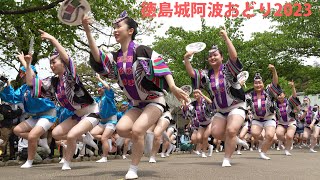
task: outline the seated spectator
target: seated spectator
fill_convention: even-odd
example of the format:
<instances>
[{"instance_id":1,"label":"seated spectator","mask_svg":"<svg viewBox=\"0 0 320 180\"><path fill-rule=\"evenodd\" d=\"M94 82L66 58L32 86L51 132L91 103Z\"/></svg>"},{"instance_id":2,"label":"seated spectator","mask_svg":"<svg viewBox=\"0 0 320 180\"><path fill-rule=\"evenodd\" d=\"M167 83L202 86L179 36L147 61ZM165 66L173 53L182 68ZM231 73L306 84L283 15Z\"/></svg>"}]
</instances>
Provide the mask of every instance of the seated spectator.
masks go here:
<instances>
[{"instance_id":1,"label":"seated spectator","mask_svg":"<svg viewBox=\"0 0 320 180\"><path fill-rule=\"evenodd\" d=\"M190 153L193 148L193 145L191 144L191 140L190 136L189 131L188 129L185 129L185 131L183 135L181 136L180 141L181 145L180 146L181 151L190 151Z\"/></svg>"}]
</instances>

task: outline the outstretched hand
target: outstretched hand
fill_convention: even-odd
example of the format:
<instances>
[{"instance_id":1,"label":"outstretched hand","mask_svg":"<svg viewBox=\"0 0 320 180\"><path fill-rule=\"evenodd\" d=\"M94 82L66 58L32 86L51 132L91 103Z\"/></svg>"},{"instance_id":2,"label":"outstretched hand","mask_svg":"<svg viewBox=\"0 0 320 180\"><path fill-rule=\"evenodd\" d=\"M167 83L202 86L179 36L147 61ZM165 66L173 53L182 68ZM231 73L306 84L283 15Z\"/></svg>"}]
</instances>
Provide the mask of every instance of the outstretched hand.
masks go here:
<instances>
[{"instance_id":1,"label":"outstretched hand","mask_svg":"<svg viewBox=\"0 0 320 180\"><path fill-rule=\"evenodd\" d=\"M240 82L239 80L240 85L242 86L246 86L245 83L246 82L243 78Z\"/></svg>"},{"instance_id":2,"label":"outstretched hand","mask_svg":"<svg viewBox=\"0 0 320 180\"><path fill-rule=\"evenodd\" d=\"M177 99L184 105L188 104L186 103L189 102L189 98L188 100L189 95L180 88L179 88L176 86L175 86L170 89L170 90Z\"/></svg>"},{"instance_id":3,"label":"outstretched hand","mask_svg":"<svg viewBox=\"0 0 320 180\"><path fill-rule=\"evenodd\" d=\"M229 36L227 34L226 28L224 25L223 27L220 31L220 36L224 39L225 39Z\"/></svg>"},{"instance_id":4,"label":"outstretched hand","mask_svg":"<svg viewBox=\"0 0 320 180\"><path fill-rule=\"evenodd\" d=\"M44 40L46 39L51 41L52 39L53 41L54 37L48 33L44 31L39 29L38 31L41 33L41 39Z\"/></svg>"},{"instance_id":5,"label":"outstretched hand","mask_svg":"<svg viewBox=\"0 0 320 180\"><path fill-rule=\"evenodd\" d=\"M20 61L23 61L24 59L24 53L22 51L17 53L19 54L17 56Z\"/></svg>"},{"instance_id":6,"label":"outstretched hand","mask_svg":"<svg viewBox=\"0 0 320 180\"><path fill-rule=\"evenodd\" d=\"M271 64L269 64L268 67L271 71L274 71L275 70L275 66Z\"/></svg>"},{"instance_id":7,"label":"outstretched hand","mask_svg":"<svg viewBox=\"0 0 320 180\"><path fill-rule=\"evenodd\" d=\"M24 58L27 64L30 65L32 62L32 56L28 54L29 55L24 56Z\"/></svg>"},{"instance_id":8,"label":"outstretched hand","mask_svg":"<svg viewBox=\"0 0 320 180\"><path fill-rule=\"evenodd\" d=\"M97 73L96 72L96 77L99 81L101 79L100 75Z\"/></svg>"},{"instance_id":9,"label":"outstretched hand","mask_svg":"<svg viewBox=\"0 0 320 180\"><path fill-rule=\"evenodd\" d=\"M188 51L184 56L185 61L186 60L190 60L191 58L195 53L194 51Z\"/></svg>"},{"instance_id":10,"label":"outstretched hand","mask_svg":"<svg viewBox=\"0 0 320 180\"><path fill-rule=\"evenodd\" d=\"M293 86L295 85L293 80L288 83L291 87L295 87Z\"/></svg>"},{"instance_id":11,"label":"outstretched hand","mask_svg":"<svg viewBox=\"0 0 320 180\"><path fill-rule=\"evenodd\" d=\"M84 28L90 27L88 26L93 23L93 19L89 16L88 15L84 15L83 19L82 20L82 24Z\"/></svg>"}]
</instances>

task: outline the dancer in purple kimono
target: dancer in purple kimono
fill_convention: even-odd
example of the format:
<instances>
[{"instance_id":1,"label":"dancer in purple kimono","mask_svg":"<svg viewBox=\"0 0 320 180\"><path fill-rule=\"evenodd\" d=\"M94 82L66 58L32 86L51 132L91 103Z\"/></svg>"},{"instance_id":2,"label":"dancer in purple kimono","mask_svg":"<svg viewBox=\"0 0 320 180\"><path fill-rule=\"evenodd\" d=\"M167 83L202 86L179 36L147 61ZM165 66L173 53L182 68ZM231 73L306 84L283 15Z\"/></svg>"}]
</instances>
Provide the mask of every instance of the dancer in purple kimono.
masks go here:
<instances>
[{"instance_id":1,"label":"dancer in purple kimono","mask_svg":"<svg viewBox=\"0 0 320 180\"><path fill-rule=\"evenodd\" d=\"M289 84L291 85L292 89L292 94L289 98L285 98L285 94L282 92L278 97L276 102L277 108L278 125L276 129L276 133L278 140L284 142L285 148L285 155L290 156L291 156L290 150L292 145L293 139L296 129L297 124L296 119L296 114L294 111L295 108L296 110L301 103L297 97L295 86L293 81L292 80Z\"/></svg>"},{"instance_id":2,"label":"dancer in purple kimono","mask_svg":"<svg viewBox=\"0 0 320 180\"><path fill-rule=\"evenodd\" d=\"M179 100L187 102L188 95L181 89L176 86L170 71L163 58L149 47L137 44L133 41L137 33L137 28L138 24L124 11L117 20L113 21L114 27L114 36L117 42L122 46L117 52L105 53L98 48L93 37L89 25L91 20L85 15L82 24L86 33L91 51L90 65L99 74L112 79L117 79L119 85L129 100L133 103L133 107L120 119L116 127L117 133L122 137L131 138L133 143L132 161L128 171L124 178L129 179L134 179L138 178L137 171L140 160L143 154L144 144L144 135L149 128L158 121L164 111L166 111L166 107L163 90L169 87L170 90Z\"/></svg>"},{"instance_id":3,"label":"dancer in purple kimono","mask_svg":"<svg viewBox=\"0 0 320 180\"><path fill-rule=\"evenodd\" d=\"M212 121L212 134L215 139L225 140L225 155L223 160L222 167L231 167L230 159L235 149L237 143L245 143L237 138L237 134L245 118L245 109L246 105L245 100L245 95L240 83L235 80L242 69L242 65L238 59L237 52L230 39L229 38L225 29L219 31L222 38L226 44L228 49L229 58L227 58L227 62L223 64L224 57L221 50L219 50L217 46L213 46L209 51L209 55L208 59L210 70L202 70L194 69L189 61L190 58L195 52L187 52L184 57L184 60L187 72L192 79L194 88L196 89L203 88L209 93L211 99L217 110ZM246 142L243 146L247 146Z\"/></svg>"},{"instance_id":4,"label":"dancer in purple kimono","mask_svg":"<svg viewBox=\"0 0 320 180\"><path fill-rule=\"evenodd\" d=\"M280 95L282 91L278 85L278 76L275 68L273 65L269 64L268 68L271 70L273 78L271 83L265 88L262 78L258 72L254 78L254 90L250 93L247 94L247 99L250 104L253 114L253 119L251 129L251 133L255 140L263 140L261 147L260 158L267 160L271 159L264 154L269 150L273 142L273 139L275 134L276 124L275 110L276 110L275 104L276 98ZM265 131L264 139L261 134L264 129Z\"/></svg>"}]
</instances>

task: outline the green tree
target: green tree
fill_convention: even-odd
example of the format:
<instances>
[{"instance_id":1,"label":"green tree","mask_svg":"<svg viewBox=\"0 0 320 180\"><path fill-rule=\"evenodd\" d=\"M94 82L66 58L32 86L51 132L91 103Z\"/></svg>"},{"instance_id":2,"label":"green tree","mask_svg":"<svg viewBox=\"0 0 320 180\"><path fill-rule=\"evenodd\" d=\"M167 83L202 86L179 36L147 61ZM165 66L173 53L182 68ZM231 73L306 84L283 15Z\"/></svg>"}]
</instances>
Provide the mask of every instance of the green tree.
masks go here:
<instances>
[{"instance_id":1,"label":"green tree","mask_svg":"<svg viewBox=\"0 0 320 180\"><path fill-rule=\"evenodd\" d=\"M49 1L35 0L23 0L19 1L0 1L1 10L0 11L0 55L0 64L3 65L5 64L16 69L15 64L17 63L15 55L17 51L21 51L28 52L30 38L35 35L35 42L33 59L33 63L36 64L39 59L46 57L52 52L53 48L50 43L43 43L38 32L38 29L42 29L56 37L64 47L65 47L73 53L78 52L88 52L88 45L84 40L81 26L70 26L60 23L57 17L57 13L60 6L59 4L62 0ZM150 25L151 20L142 20L140 17L140 12L136 0L116 1L94 0L96 1L89 1L94 18L97 23L93 24L93 27L96 37L105 36L104 40L100 46L112 47L116 44L111 44L109 39L112 35L112 21L117 18L120 13L124 10L126 10L130 16L139 20L139 22L143 22L140 28L145 30L141 33L147 33L154 27ZM145 26L150 26L149 28L145 28Z\"/></svg>"},{"instance_id":2,"label":"green tree","mask_svg":"<svg viewBox=\"0 0 320 180\"><path fill-rule=\"evenodd\" d=\"M319 2L312 0L297 0L293 1L290 1L293 7L293 12L296 12L298 10L298 6L294 6L295 3L298 3L302 5L301 13L301 17L293 16L288 17L284 15L282 16L268 16L267 18L275 24L273 28L275 28L274 35L275 41L279 41L277 46L273 47L276 48L285 49L285 53L289 54L297 58L304 57L308 57L313 56L320 57L320 41L319 43L320 33L319 29L320 25L320 19ZM305 16L309 14L307 10L309 6L310 3L310 16Z\"/></svg>"},{"instance_id":3,"label":"green tree","mask_svg":"<svg viewBox=\"0 0 320 180\"><path fill-rule=\"evenodd\" d=\"M265 18L269 19L274 25L270 28L274 30L272 32L255 33L250 41L243 44L247 50L244 53L248 59L253 59L245 62L245 66L251 72L255 70L260 71L263 77L269 78L270 74L265 69L269 63L273 64L277 67L278 74L287 80L294 80L298 91L303 91L308 94L313 93L320 93L320 87L318 82L320 81L319 73L320 69L319 67L304 66L303 63L304 59L309 58L320 58L320 44L319 40L320 34L319 30L320 24L320 16L319 5L317 1L309 1L299 0L295 1L290 1L293 7L293 12L297 12L297 7L292 4L297 3L302 4L302 16L300 17L296 17L292 16L288 17L284 15L279 17L271 15ZM303 16L303 14L306 14L308 5L304 5L304 3L310 3L311 10L312 14L309 16ZM272 15L275 11L274 9L271 13ZM283 14L283 9L281 13Z\"/></svg>"}]
</instances>

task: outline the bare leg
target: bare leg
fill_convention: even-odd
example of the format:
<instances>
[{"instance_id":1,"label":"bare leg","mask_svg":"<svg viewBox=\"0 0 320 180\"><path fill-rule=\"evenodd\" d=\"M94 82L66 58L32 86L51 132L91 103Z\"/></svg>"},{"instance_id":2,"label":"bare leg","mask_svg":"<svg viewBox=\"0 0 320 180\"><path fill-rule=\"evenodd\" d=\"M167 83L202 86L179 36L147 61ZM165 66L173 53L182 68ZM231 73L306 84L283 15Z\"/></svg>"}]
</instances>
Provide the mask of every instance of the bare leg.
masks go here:
<instances>
[{"instance_id":1,"label":"bare leg","mask_svg":"<svg viewBox=\"0 0 320 180\"><path fill-rule=\"evenodd\" d=\"M32 130L32 126L31 128L30 125L25 121L24 121L20 123L13 129L14 134L16 134L18 136L23 138L24 139L28 139L29 132Z\"/></svg>"},{"instance_id":2,"label":"bare leg","mask_svg":"<svg viewBox=\"0 0 320 180\"><path fill-rule=\"evenodd\" d=\"M261 140L263 140L262 131L263 133L263 128L260 126L256 125L252 125L251 128L251 133L253 138L255 142L258 142L258 148L260 148L262 144L260 144Z\"/></svg>"},{"instance_id":3,"label":"bare leg","mask_svg":"<svg viewBox=\"0 0 320 180\"><path fill-rule=\"evenodd\" d=\"M307 144L309 138L311 134L311 130L308 128L304 128L303 139Z\"/></svg>"},{"instance_id":4,"label":"bare leg","mask_svg":"<svg viewBox=\"0 0 320 180\"><path fill-rule=\"evenodd\" d=\"M143 153L144 143L144 135L147 129L152 125L159 119L162 114L162 113L157 107L153 106L147 106L145 109L133 125L132 130L133 151L132 154L132 165L137 166L139 163L141 159Z\"/></svg>"},{"instance_id":5,"label":"bare leg","mask_svg":"<svg viewBox=\"0 0 320 180\"><path fill-rule=\"evenodd\" d=\"M313 130L313 132L311 136L311 139L310 152L318 152L314 150L314 146L315 147L317 143L317 139L320 131L320 128L315 126Z\"/></svg>"},{"instance_id":6,"label":"bare leg","mask_svg":"<svg viewBox=\"0 0 320 180\"><path fill-rule=\"evenodd\" d=\"M131 139L127 138L125 138L123 150L123 155L127 155L129 144Z\"/></svg>"},{"instance_id":7,"label":"bare leg","mask_svg":"<svg viewBox=\"0 0 320 180\"><path fill-rule=\"evenodd\" d=\"M288 153L291 148L294 135L294 134L296 130L296 126L289 126L287 129L285 141L285 151L286 155L290 155L292 154Z\"/></svg>"},{"instance_id":8,"label":"bare leg","mask_svg":"<svg viewBox=\"0 0 320 180\"><path fill-rule=\"evenodd\" d=\"M38 143L38 139L41 138L39 137L45 133L45 131L42 127L38 126L36 126L33 128L30 127L28 123L24 121L25 122L22 122L14 128L14 132L16 135L26 139L28 139L28 157L26 163L25 163L20 167L23 168L31 168L35 156Z\"/></svg>"},{"instance_id":9,"label":"bare leg","mask_svg":"<svg viewBox=\"0 0 320 180\"><path fill-rule=\"evenodd\" d=\"M53 138L56 140L67 140L67 135L70 130L79 122L75 120L70 117L69 119L68 117L68 119L64 121L53 129L52 134Z\"/></svg>"},{"instance_id":10,"label":"bare leg","mask_svg":"<svg viewBox=\"0 0 320 180\"><path fill-rule=\"evenodd\" d=\"M270 148L272 144L275 132L275 127L271 126L267 126L266 128L265 126L265 140L263 142L261 150L264 153L266 153Z\"/></svg>"},{"instance_id":11,"label":"bare leg","mask_svg":"<svg viewBox=\"0 0 320 180\"><path fill-rule=\"evenodd\" d=\"M206 155L204 153L206 152L202 149L206 148L204 147L205 145L203 143L203 136L205 129L206 128L200 127L199 128L197 133L197 137L199 144L198 142L199 148L200 149L201 149L203 154Z\"/></svg>"},{"instance_id":12,"label":"bare leg","mask_svg":"<svg viewBox=\"0 0 320 180\"><path fill-rule=\"evenodd\" d=\"M162 134L167 128L169 126L169 122L167 120L163 119L159 119L159 120L154 130L154 137L152 150L151 155L151 157L155 158L156 154L159 150L160 146L160 139L161 141ZM163 143L164 145L164 140ZM164 152L163 150L162 152Z\"/></svg>"},{"instance_id":13,"label":"bare leg","mask_svg":"<svg viewBox=\"0 0 320 180\"><path fill-rule=\"evenodd\" d=\"M228 117L226 131L225 151L225 158L231 158L236 146L236 137L239 130L244 121L244 118L239 115L232 115Z\"/></svg>"},{"instance_id":14,"label":"bare leg","mask_svg":"<svg viewBox=\"0 0 320 180\"><path fill-rule=\"evenodd\" d=\"M101 159L95 162L107 162L107 157L109 150L110 149L108 140L112 135L114 131L113 129L105 128L105 129L101 137L102 146L103 154Z\"/></svg>"},{"instance_id":15,"label":"bare leg","mask_svg":"<svg viewBox=\"0 0 320 180\"><path fill-rule=\"evenodd\" d=\"M83 119L68 132L67 137L67 144L66 161L70 162L72 158L76 148L76 141L79 139L81 139L81 135L86 133L92 129L93 127L93 126L89 120Z\"/></svg>"},{"instance_id":16,"label":"bare leg","mask_svg":"<svg viewBox=\"0 0 320 180\"><path fill-rule=\"evenodd\" d=\"M98 140L101 141L102 134L104 133L105 129L105 127L101 125L98 125L94 127L90 132L93 137Z\"/></svg>"},{"instance_id":17,"label":"bare leg","mask_svg":"<svg viewBox=\"0 0 320 180\"><path fill-rule=\"evenodd\" d=\"M132 161L128 172L126 175L126 179L131 178L138 178L137 173L138 165L140 161L143 154L144 144L144 136L146 132L152 125L156 123L162 114L161 110L158 107L150 105L146 106L143 112L133 109L129 110L120 120L117 125L117 131L121 137L132 137L133 146L132 157Z\"/></svg>"},{"instance_id":18,"label":"bare leg","mask_svg":"<svg viewBox=\"0 0 320 180\"><path fill-rule=\"evenodd\" d=\"M37 145L38 145L38 141L41 135L45 133L45 131L42 127L38 126L36 126L29 132L28 141L28 160L33 160L36 153Z\"/></svg>"},{"instance_id":19,"label":"bare leg","mask_svg":"<svg viewBox=\"0 0 320 180\"><path fill-rule=\"evenodd\" d=\"M280 141L285 142L286 139L285 138L286 129L281 125L278 125L276 129L276 133L277 137Z\"/></svg>"}]
</instances>

